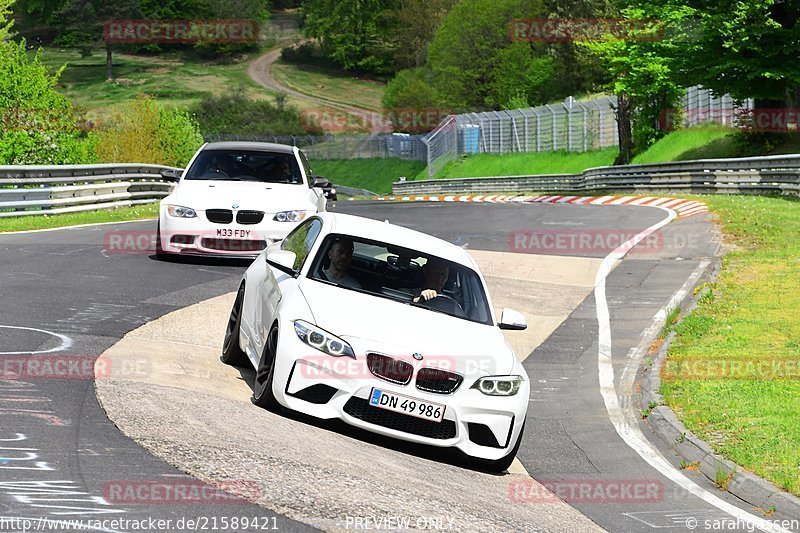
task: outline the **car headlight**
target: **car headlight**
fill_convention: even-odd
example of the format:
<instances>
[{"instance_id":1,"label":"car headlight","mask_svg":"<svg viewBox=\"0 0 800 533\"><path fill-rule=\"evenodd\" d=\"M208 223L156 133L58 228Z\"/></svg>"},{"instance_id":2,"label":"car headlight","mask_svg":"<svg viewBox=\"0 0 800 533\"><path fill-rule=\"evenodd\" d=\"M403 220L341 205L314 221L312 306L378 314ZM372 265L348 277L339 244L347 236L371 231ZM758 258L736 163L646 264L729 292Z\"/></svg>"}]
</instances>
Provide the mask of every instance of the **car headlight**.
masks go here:
<instances>
[{"instance_id":1,"label":"car headlight","mask_svg":"<svg viewBox=\"0 0 800 533\"><path fill-rule=\"evenodd\" d=\"M345 341L307 322L300 320L296 320L293 324L297 335L303 342L323 352L336 357L350 357L355 359L355 355L351 346Z\"/></svg>"},{"instance_id":2,"label":"car headlight","mask_svg":"<svg viewBox=\"0 0 800 533\"><path fill-rule=\"evenodd\" d=\"M273 219L274 221L283 222L299 222L305 219L308 214L308 211L298 210L291 211L280 212L275 215Z\"/></svg>"},{"instance_id":3,"label":"car headlight","mask_svg":"<svg viewBox=\"0 0 800 533\"><path fill-rule=\"evenodd\" d=\"M193 218L197 217L197 213L194 209L182 206L174 205L167 205L167 212L170 216L180 218Z\"/></svg>"},{"instance_id":4,"label":"car headlight","mask_svg":"<svg viewBox=\"0 0 800 533\"><path fill-rule=\"evenodd\" d=\"M509 376L490 376L478 379L471 388L480 390L484 394L492 396L512 396L518 393L523 379L521 376L515 375Z\"/></svg>"}]
</instances>

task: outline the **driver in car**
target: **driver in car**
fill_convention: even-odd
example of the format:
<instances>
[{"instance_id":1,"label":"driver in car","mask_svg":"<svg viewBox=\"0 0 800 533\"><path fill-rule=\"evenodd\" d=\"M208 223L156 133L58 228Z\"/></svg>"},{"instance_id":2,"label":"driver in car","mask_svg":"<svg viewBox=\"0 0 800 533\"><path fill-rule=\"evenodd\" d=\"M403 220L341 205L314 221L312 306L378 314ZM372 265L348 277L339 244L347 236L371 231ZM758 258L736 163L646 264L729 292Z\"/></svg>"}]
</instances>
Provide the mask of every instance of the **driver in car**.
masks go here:
<instances>
[{"instance_id":1,"label":"driver in car","mask_svg":"<svg viewBox=\"0 0 800 533\"><path fill-rule=\"evenodd\" d=\"M350 239L340 238L336 238L328 250L329 267L323 268L322 273L326 279L339 285L357 289L363 288L358 281L348 274L348 270L351 264L354 247L353 243Z\"/></svg>"},{"instance_id":2,"label":"driver in car","mask_svg":"<svg viewBox=\"0 0 800 533\"><path fill-rule=\"evenodd\" d=\"M450 273L449 267L445 262L435 259L429 259L423 266L421 271L423 278L422 287L418 288L413 291L414 295L413 302L423 304L427 307L440 310L458 316L464 316L464 311L460 304L454 299L443 292L444 287L449 277Z\"/></svg>"},{"instance_id":3,"label":"driver in car","mask_svg":"<svg viewBox=\"0 0 800 533\"><path fill-rule=\"evenodd\" d=\"M415 291L416 295L413 300L415 303L421 300L428 301L438 296L442 291L449 276L449 269L446 263L435 260L428 260L422 268L423 282L422 287Z\"/></svg>"}]
</instances>

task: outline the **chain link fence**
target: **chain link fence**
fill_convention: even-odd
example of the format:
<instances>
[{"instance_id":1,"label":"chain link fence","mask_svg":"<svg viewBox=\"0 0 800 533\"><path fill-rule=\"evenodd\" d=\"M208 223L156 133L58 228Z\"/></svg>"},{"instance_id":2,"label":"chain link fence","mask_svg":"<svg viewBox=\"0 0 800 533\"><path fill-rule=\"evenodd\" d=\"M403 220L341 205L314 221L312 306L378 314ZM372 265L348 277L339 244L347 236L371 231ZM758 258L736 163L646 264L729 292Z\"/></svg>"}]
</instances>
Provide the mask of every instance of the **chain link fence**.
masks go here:
<instances>
[{"instance_id":1,"label":"chain link fence","mask_svg":"<svg viewBox=\"0 0 800 533\"><path fill-rule=\"evenodd\" d=\"M344 160L366 158L395 158L425 161L427 157L427 148L422 139L422 135L399 134L351 135L305 135L283 136L262 135L258 136L213 134L204 136L207 142L231 141L245 141L266 142L293 145L301 148L310 159L337 160Z\"/></svg>"},{"instance_id":2,"label":"chain link fence","mask_svg":"<svg viewBox=\"0 0 800 533\"><path fill-rule=\"evenodd\" d=\"M737 125L737 116L743 112L754 109L754 99L748 99L738 103L728 94L716 96L709 90L698 85L688 88L681 101L683 114L681 125L685 127L694 126L704 123L713 123L732 127Z\"/></svg>"},{"instance_id":3,"label":"chain link fence","mask_svg":"<svg viewBox=\"0 0 800 533\"><path fill-rule=\"evenodd\" d=\"M617 102L615 96L582 101L569 97L563 103L511 110L461 114L448 117L423 139L427 149L428 176L433 177L449 162L461 154L528 152L540 152L561 150L577 152L618 146L618 132L614 112ZM736 102L730 95L715 96L711 90L696 86L687 89L681 103L681 113L675 117L665 114L666 121L678 119L680 123L669 125L687 127L707 123L735 126L737 117L742 112L753 108L753 101Z\"/></svg>"},{"instance_id":4,"label":"chain link fence","mask_svg":"<svg viewBox=\"0 0 800 533\"><path fill-rule=\"evenodd\" d=\"M578 152L618 146L618 135L615 117L616 97L606 97L582 101L569 97L562 103L510 110L460 114L448 116L427 135L415 135L400 133L387 133L367 135L312 135L278 136L208 135L206 141L258 141L295 145L301 147L311 159L340 160L366 158L395 158L426 161L428 176L433 177L449 162L454 160L461 154L490 153L494 154L544 152L560 150ZM689 127L708 122L735 127L738 114L753 108L753 101L736 102L729 95L715 96L710 90L695 86L687 89L681 103L681 113L675 117L665 116L667 120L678 119L680 123L669 125Z\"/></svg>"},{"instance_id":5,"label":"chain link fence","mask_svg":"<svg viewBox=\"0 0 800 533\"><path fill-rule=\"evenodd\" d=\"M583 101L578 101L570 97L562 103L510 110L469 113L448 117L422 140L427 147L428 176L432 177L460 154L528 152L540 152L560 150L580 152L617 145L617 126L614 118L615 96Z\"/></svg>"}]
</instances>

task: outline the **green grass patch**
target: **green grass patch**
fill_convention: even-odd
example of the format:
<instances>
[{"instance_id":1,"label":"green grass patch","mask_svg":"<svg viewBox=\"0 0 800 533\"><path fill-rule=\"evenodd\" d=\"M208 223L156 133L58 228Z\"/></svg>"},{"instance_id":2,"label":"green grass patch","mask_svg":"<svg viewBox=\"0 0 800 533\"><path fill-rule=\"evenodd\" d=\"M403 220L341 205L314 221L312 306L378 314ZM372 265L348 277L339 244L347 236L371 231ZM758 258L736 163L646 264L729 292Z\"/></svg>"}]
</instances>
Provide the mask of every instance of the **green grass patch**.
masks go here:
<instances>
[{"instance_id":1,"label":"green grass patch","mask_svg":"<svg viewBox=\"0 0 800 533\"><path fill-rule=\"evenodd\" d=\"M692 313L675 326L676 337L669 349L662 385L664 399L676 412L686 426L728 459L800 496L800 319L800 238L800 200L793 197L733 196L705 196L704 200L721 221L728 241L736 247L725 257L720 275Z\"/></svg>"},{"instance_id":2,"label":"green grass patch","mask_svg":"<svg viewBox=\"0 0 800 533\"><path fill-rule=\"evenodd\" d=\"M377 158L370 159L336 160L326 160L318 159L310 161L311 166L315 173L326 178L335 184L364 189L381 194L391 194L391 184L402 176L411 179L425 168L425 163L421 161L404 160L396 158L381 159Z\"/></svg>"},{"instance_id":3,"label":"green grass patch","mask_svg":"<svg viewBox=\"0 0 800 533\"><path fill-rule=\"evenodd\" d=\"M245 63L219 64L211 62L189 61L177 53L165 53L157 55L138 55L114 53L113 81L107 81L105 77L105 54L97 53L83 59L76 50L45 47L42 51L42 61L54 71L62 66L67 65L60 79L59 89L78 106L90 112L92 117L106 117L110 108L142 94L152 95L163 104L171 106L188 106L197 102L206 94L218 95L229 93L234 87L241 87L254 96L264 95L264 91L248 77Z\"/></svg>"},{"instance_id":4,"label":"green grass patch","mask_svg":"<svg viewBox=\"0 0 800 533\"><path fill-rule=\"evenodd\" d=\"M582 152L565 152L560 151L532 153L480 154L464 157L446 164L436 175L435 179L446 178L481 177L544 174L578 173L588 168L612 164L617 152L616 148ZM427 173L419 174L418 179L427 179Z\"/></svg>"},{"instance_id":5,"label":"green grass patch","mask_svg":"<svg viewBox=\"0 0 800 533\"><path fill-rule=\"evenodd\" d=\"M636 164L653 163L699 159L734 157L736 149L734 138L734 132L731 128L715 127L695 127L672 132L652 145L649 149L635 157L632 162Z\"/></svg>"},{"instance_id":6,"label":"green grass patch","mask_svg":"<svg viewBox=\"0 0 800 533\"><path fill-rule=\"evenodd\" d=\"M48 215L32 215L16 217L0 217L0 232L8 232L54 228L96 223L114 222L158 218L158 203L153 203L136 206L111 209L103 209L94 211Z\"/></svg>"},{"instance_id":7,"label":"green grass patch","mask_svg":"<svg viewBox=\"0 0 800 533\"><path fill-rule=\"evenodd\" d=\"M273 66L273 74L276 80L282 85L307 95L355 107L372 110L380 110L382 106L381 102L386 86L385 82L359 78L353 75L331 67L317 64L301 65L278 61Z\"/></svg>"}]
</instances>

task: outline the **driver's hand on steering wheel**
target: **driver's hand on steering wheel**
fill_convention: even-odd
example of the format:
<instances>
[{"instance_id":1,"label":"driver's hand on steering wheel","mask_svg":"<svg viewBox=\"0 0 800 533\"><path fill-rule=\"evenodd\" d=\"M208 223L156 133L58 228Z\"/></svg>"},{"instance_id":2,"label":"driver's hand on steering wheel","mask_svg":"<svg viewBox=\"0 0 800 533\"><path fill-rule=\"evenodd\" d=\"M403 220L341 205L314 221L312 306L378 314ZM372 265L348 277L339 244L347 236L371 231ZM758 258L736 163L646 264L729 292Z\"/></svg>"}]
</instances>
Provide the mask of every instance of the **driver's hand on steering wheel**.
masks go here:
<instances>
[{"instance_id":1,"label":"driver's hand on steering wheel","mask_svg":"<svg viewBox=\"0 0 800 533\"><path fill-rule=\"evenodd\" d=\"M427 301L437 297L438 293L432 289L424 289L420 294L420 295L414 298L412 302L416 303L423 299Z\"/></svg>"}]
</instances>

